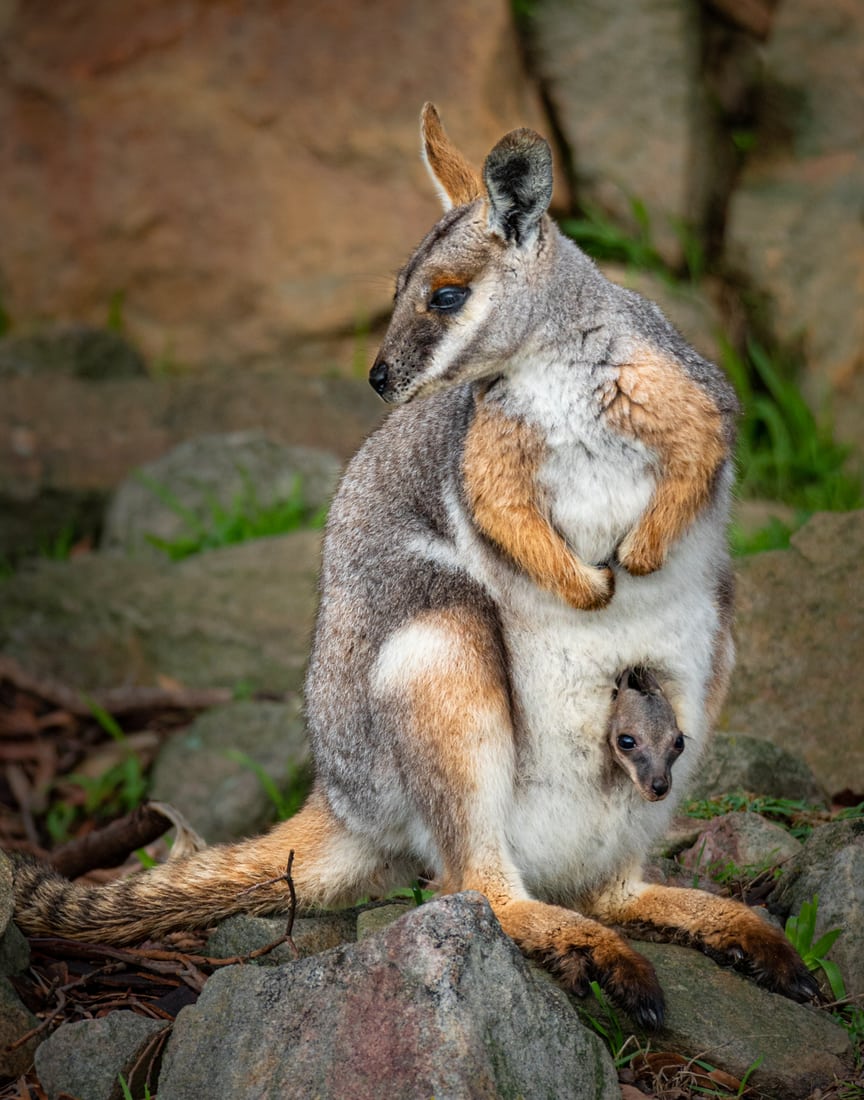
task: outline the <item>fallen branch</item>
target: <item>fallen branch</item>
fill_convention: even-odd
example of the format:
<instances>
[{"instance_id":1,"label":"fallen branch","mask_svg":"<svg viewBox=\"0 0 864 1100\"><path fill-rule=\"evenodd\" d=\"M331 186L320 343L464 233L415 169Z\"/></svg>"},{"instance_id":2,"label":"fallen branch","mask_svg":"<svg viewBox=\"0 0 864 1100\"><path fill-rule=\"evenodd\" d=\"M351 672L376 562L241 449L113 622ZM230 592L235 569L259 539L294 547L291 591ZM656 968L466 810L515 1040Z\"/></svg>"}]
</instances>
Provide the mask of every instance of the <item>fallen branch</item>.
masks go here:
<instances>
[{"instance_id":1,"label":"fallen branch","mask_svg":"<svg viewBox=\"0 0 864 1100\"><path fill-rule=\"evenodd\" d=\"M75 878L95 868L114 867L123 863L130 853L156 840L172 827L172 821L162 811L150 804L146 804L110 824L69 842L53 852L50 861L56 871L68 878Z\"/></svg>"}]
</instances>

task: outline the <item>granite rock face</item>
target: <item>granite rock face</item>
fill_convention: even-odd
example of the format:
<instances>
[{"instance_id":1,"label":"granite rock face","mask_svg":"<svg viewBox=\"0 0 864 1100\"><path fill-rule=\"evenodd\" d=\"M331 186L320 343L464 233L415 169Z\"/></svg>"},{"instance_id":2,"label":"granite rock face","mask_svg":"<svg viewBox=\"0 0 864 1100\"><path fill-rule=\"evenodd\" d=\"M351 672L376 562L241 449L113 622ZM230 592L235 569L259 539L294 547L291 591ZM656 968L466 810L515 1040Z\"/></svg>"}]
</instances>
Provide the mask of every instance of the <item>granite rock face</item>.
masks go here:
<instances>
[{"instance_id":1,"label":"granite rock face","mask_svg":"<svg viewBox=\"0 0 864 1100\"><path fill-rule=\"evenodd\" d=\"M272 968L230 967L211 978L197 1004L180 1011L159 1084L160 1100L198 1100L202 1095L246 1096L253 1080L257 1097L377 1100L382 1096L522 1097L527 1100L566 1095L577 1100L615 1100L620 1094L615 1069L599 1038L582 1027L564 992L534 973L495 921L487 902L480 895L462 894L425 904L365 941L290 965Z\"/></svg>"},{"instance_id":2,"label":"granite rock face","mask_svg":"<svg viewBox=\"0 0 864 1100\"><path fill-rule=\"evenodd\" d=\"M861 737L861 716L864 712L864 679L860 674L864 642L864 512L817 514L792 537L790 549L747 557L738 562L737 629L738 658L725 715L729 728L747 730L803 757L819 783L832 794L843 789L864 790L864 742Z\"/></svg>"}]
</instances>

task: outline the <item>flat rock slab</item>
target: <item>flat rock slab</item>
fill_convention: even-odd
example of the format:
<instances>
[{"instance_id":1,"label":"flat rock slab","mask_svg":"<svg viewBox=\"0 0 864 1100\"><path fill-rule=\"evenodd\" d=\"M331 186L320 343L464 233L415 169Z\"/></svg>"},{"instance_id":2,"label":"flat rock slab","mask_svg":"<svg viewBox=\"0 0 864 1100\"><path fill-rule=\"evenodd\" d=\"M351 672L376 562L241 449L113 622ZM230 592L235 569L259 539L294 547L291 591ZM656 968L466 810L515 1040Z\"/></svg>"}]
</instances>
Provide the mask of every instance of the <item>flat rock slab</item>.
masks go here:
<instances>
[{"instance_id":1,"label":"flat rock slab","mask_svg":"<svg viewBox=\"0 0 864 1100\"><path fill-rule=\"evenodd\" d=\"M199 1100L203 1095L266 1100L345 1100L378 1100L382 1097L544 1098L565 1096L574 1100L619 1100L616 1070L598 1037L584 1029L562 990L534 976L525 960L497 924L484 897L463 893L423 905L368 940L277 968L229 967L210 978L197 1004L183 1009L177 1019L159 1083L159 1100Z\"/></svg>"},{"instance_id":2,"label":"flat rock slab","mask_svg":"<svg viewBox=\"0 0 864 1100\"><path fill-rule=\"evenodd\" d=\"M743 558L738 564L737 630L738 658L725 715L730 728L747 730L801 756L830 794L846 788L864 791L864 740L861 736L861 717L864 712L864 677L860 676L864 647L864 511L817 514L791 538L791 548Z\"/></svg>"},{"instance_id":3,"label":"flat rock slab","mask_svg":"<svg viewBox=\"0 0 864 1100\"><path fill-rule=\"evenodd\" d=\"M36 675L52 677L89 692L122 684L153 685L164 675L192 687L222 686L287 691L299 688L313 626L321 534L315 530L213 550L175 563L97 554L63 562L43 562L0 582L0 649Z\"/></svg>"},{"instance_id":4,"label":"flat rock slab","mask_svg":"<svg viewBox=\"0 0 864 1100\"><path fill-rule=\"evenodd\" d=\"M798 1004L764 990L732 971L723 969L695 950L665 944L635 943L636 949L650 959L656 970L667 999L667 1022L662 1032L649 1035L653 1049L668 1050L701 1059L741 1079L759 1057L763 1060L748 1081L771 1100L798 1100L831 1083L836 1075L842 1075L852 1055L847 1033L822 1010Z\"/></svg>"}]
</instances>

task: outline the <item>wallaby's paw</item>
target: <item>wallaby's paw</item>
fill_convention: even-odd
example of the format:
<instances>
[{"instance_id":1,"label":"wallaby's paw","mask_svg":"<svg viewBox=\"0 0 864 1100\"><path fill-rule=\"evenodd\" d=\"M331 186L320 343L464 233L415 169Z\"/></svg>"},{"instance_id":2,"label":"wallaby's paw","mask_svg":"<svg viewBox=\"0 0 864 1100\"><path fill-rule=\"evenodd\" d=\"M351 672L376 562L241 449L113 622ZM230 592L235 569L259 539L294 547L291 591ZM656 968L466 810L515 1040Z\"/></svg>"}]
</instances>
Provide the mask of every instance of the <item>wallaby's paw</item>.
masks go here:
<instances>
[{"instance_id":1,"label":"wallaby's paw","mask_svg":"<svg viewBox=\"0 0 864 1100\"><path fill-rule=\"evenodd\" d=\"M606 564L595 566L584 565L573 577L561 594L568 604L578 610L601 610L607 606L613 597L615 589L615 578L613 570Z\"/></svg>"},{"instance_id":2,"label":"wallaby's paw","mask_svg":"<svg viewBox=\"0 0 864 1100\"><path fill-rule=\"evenodd\" d=\"M617 944L597 944L592 948L573 946L565 950L555 947L532 954L570 991L581 997L588 994L590 981L596 980L615 1007L627 1013L634 1022L646 1030L656 1030L662 1026L665 1018L665 999L652 964L620 940Z\"/></svg>"},{"instance_id":3,"label":"wallaby's paw","mask_svg":"<svg viewBox=\"0 0 864 1100\"><path fill-rule=\"evenodd\" d=\"M654 969L650 962L641 955L627 948L626 953L619 954L609 966L597 969L597 980L611 1001L626 1013L640 1027L646 1030L656 1030L663 1026L665 1015L665 999Z\"/></svg>"},{"instance_id":4,"label":"wallaby's paw","mask_svg":"<svg viewBox=\"0 0 864 1100\"><path fill-rule=\"evenodd\" d=\"M722 965L730 965L753 977L763 987L799 1002L813 1000L819 993L818 983L782 932L754 917L756 925L731 925L726 932L703 942L703 950Z\"/></svg>"},{"instance_id":5,"label":"wallaby's paw","mask_svg":"<svg viewBox=\"0 0 864 1100\"><path fill-rule=\"evenodd\" d=\"M617 554L618 562L633 576L643 576L658 571L665 564L666 552L665 544L658 538L651 537L651 532L643 527L637 527L625 536L618 548Z\"/></svg>"}]
</instances>

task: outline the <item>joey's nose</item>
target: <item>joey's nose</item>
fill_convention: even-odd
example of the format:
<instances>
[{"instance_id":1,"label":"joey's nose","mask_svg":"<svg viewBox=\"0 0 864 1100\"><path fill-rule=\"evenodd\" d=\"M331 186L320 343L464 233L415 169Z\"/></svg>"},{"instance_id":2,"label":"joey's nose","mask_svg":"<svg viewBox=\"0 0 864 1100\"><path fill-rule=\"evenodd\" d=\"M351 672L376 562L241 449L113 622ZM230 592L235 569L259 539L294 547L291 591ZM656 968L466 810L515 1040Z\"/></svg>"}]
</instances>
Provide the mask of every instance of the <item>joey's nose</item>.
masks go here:
<instances>
[{"instance_id":1,"label":"joey's nose","mask_svg":"<svg viewBox=\"0 0 864 1100\"><path fill-rule=\"evenodd\" d=\"M655 778L650 785L653 792L658 799L664 797L667 793L669 789L669 782L664 778Z\"/></svg>"},{"instance_id":2,"label":"joey's nose","mask_svg":"<svg viewBox=\"0 0 864 1100\"><path fill-rule=\"evenodd\" d=\"M384 361L379 359L373 365L369 374L369 382L378 394L382 395L387 386L389 378L389 365Z\"/></svg>"}]
</instances>

